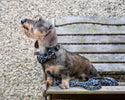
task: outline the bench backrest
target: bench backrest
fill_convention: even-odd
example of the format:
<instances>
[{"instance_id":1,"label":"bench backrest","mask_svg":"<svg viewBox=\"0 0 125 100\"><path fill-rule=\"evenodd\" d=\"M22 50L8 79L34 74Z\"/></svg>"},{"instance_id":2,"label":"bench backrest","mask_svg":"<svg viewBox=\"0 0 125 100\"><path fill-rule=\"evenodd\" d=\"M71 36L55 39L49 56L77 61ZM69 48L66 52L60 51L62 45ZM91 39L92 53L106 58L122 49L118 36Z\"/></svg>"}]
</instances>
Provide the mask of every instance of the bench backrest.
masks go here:
<instances>
[{"instance_id":1,"label":"bench backrest","mask_svg":"<svg viewBox=\"0 0 125 100\"><path fill-rule=\"evenodd\" d=\"M69 18L58 19L54 20L54 25L55 25L58 36L58 42L63 45L68 50L72 52L80 54L81 56L85 56L87 58L91 61L102 76L108 75L119 79L121 81L125 79L125 18L113 19L105 18L91 17L87 17L79 16L77 17L67 17Z\"/></svg>"}]
</instances>

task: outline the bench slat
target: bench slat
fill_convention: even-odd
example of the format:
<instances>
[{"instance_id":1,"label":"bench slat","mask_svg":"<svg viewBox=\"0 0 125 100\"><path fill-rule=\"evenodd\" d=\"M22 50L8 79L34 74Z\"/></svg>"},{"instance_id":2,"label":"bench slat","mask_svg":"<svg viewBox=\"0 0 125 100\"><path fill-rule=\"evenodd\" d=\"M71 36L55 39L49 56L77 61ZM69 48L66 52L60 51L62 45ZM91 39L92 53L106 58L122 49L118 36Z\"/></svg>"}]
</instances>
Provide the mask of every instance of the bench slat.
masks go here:
<instances>
[{"instance_id":1,"label":"bench slat","mask_svg":"<svg viewBox=\"0 0 125 100\"><path fill-rule=\"evenodd\" d=\"M124 34L125 36L125 26L104 26L100 25L86 24L74 24L72 25L68 25L60 27L57 27L56 30L57 34L62 34L62 35L66 34L70 34L68 35L73 34Z\"/></svg>"},{"instance_id":2,"label":"bench slat","mask_svg":"<svg viewBox=\"0 0 125 100\"><path fill-rule=\"evenodd\" d=\"M98 90L94 91L89 91L83 88L77 87L72 87L68 89L61 89L58 87L50 87L47 92L47 94L125 94L125 86L102 86L102 88Z\"/></svg>"},{"instance_id":3,"label":"bench slat","mask_svg":"<svg viewBox=\"0 0 125 100\"><path fill-rule=\"evenodd\" d=\"M125 19L124 21L125 17L119 18L113 18L115 19L111 18L113 19L109 18L100 17L90 16L92 17L88 16L86 17L84 16L78 16L74 17L68 17L60 19L56 19L55 23L56 22L55 24L56 26L69 24L76 23L86 23L101 24L112 25L116 25L121 24L119 25L125 24Z\"/></svg>"},{"instance_id":4,"label":"bench slat","mask_svg":"<svg viewBox=\"0 0 125 100\"><path fill-rule=\"evenodd\" d=\"M93 64L97 70L97 71L101 72L106 71L108 72L113 71L117 72L121 71L125 71L125 63L93 63Z\"/></svg>"},{"instance_id":5,"label":"bench slat","mask_svg":"<svg viewBox=\"0 0 125 100\"><path fill-rule=\"evenodd\" d=\"M58 42L61 43L125 43L125 35L121 35L117 36L58 36Z\"/></svg>"},{"instance_id":6,"label":"bench slat","mask_svg":"<svg viewBox=\"0 0 125 100\"><path fill-rule=\"evenodd\" d=\"M95 62L125 62L125 54L80 54L80 55L85 57L89 59L90 61Z\"/></svg>"},{"instance_id":7,"label":"bench slat","mask_svg":"<svg viewBox=\"0 0 125 100\"><path fill-rule=\"evenodd\" d=\"M104 45L100 44L102 45L63 45L65 49L66 48L68 51L75 52L91 52L89 53L94 52L117 52L115 53L120 52L125 52L125 45Z\"/></svg>"}]
</instances>

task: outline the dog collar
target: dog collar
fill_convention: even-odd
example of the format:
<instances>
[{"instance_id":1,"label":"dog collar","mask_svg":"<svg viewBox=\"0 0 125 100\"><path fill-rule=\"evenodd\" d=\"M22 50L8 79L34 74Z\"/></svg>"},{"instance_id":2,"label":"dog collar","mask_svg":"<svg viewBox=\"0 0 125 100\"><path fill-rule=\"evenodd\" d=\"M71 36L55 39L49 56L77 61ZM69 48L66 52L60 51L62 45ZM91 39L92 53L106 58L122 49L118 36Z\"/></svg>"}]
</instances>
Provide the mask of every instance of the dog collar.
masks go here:
<instances>
[{"instance_id":1,"label":"dog collar","mask_svg":"<svg viewBox=\"0 0 125 100\"><path fill-rule=\"evenodd\" d=\"M57 45L53 48L48 50L47 54L43 55L38 55L37 57L37 61L38 59L39 63L43 64L47 62L47 61L51 59L55 59L56 57L55 51L56 52L60 49L59 45Z\"/></svg>"}]
</instances>

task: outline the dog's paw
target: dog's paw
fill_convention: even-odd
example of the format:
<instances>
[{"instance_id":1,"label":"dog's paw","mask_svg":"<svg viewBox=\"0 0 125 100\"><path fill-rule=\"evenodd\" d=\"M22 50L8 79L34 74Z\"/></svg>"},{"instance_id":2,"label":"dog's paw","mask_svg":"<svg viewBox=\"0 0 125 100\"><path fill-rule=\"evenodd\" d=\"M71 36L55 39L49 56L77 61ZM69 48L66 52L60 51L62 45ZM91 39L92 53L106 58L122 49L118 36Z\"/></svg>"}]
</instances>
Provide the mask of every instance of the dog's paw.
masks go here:
<instances>
[{"instance_id":1,"label":"dog's paw","mask_svg":"<svg viewBox=\"0 0 125 100\"><path fill-rule=\"evenodd\" d=\"M64 89L68 89L69 88L69 84L65 85L64 84L60 84L60 88Z\"/></svg>"},{"instance_id":2,"label":"dog's paw","mask_svg":"<svg viewBox=\"0 0 125 100\"><path fill-rule=\"evenodd\" d=\"M69 80L62 80L62 83L60 84L60 88L64 89L68 89L69 87Z\"/></svg>"},{"instance_id":3,"label":"dog's paw","mask_svg":"<svg viewBox=\"0 0 125 100\"><path fill-rule=\"evenodd\" d=\"M46 83L47 84L50 86L54 85L53 84L53 80L51 78L47 78Z\"/></svg>"}]
</instances>

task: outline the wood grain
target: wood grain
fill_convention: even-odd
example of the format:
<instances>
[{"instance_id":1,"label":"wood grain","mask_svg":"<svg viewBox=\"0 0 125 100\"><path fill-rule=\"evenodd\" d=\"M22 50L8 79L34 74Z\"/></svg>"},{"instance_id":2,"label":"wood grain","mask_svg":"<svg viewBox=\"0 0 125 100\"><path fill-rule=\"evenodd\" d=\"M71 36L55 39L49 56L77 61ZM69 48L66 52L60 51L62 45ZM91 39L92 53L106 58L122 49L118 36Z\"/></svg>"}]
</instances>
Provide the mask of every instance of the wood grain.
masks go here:
<instances>
[{"instance_id":1,"label":"wood grain","mask_svg":"<svg viewBox=\"0 0 125 100\"><path fill-rule=\"evenodd\" d=\"M125 43L125 35L120 35L114 36L115 35L111 36L58 36L58 42L61 43L108 43L106 44L111 43L118 43L116 44L121 43Z\"/></svg>"},{"instance_id":2,"label":"wood grain","mask_svg":"<svg viewBox=\"0 0 125 100\"><path fill-rule=\"evenodd\" d=\"M97 71L101 72L105 71L109 72L112 71L117 72L121 71L125 71L125 63L93 63L93 64L97 70Z\"/></svg>"},{"instance_id":3,"label":"wood grain","mask_svg":"<svg viewBox=\"0 0 125 100\"><path fill-rule=\"evenodd\" d=\"M125 86L102 86L102 88L98 90L94 91L89 91L83 88L77 87L72 87L68 89L61 89L58 87L50 87L47 92L47 94L125 94Z\"/></svg>"},{"instance_id":4,"label":"wood grain","mask_svg":"<svg viewBox=\"0 0 125 100\"><path fill-rule=\"evenodd\" d=\"M69 50L67 51L76 52L91 52L89 53L94 52L117 52L115 53L120 52L125 52L125 45L63 45L65 49Z\"/></svg>"},{"instance_id":5,"label":"wood grain","mask_svg":"<svg viewBox=\"0 0 125 100\"><path fill-rule=\"evenodd\" d=\"M78 54L87 58L92 62L125 62L125 54Z\"/></svg>"},{"instance_id":6,"label":"wood grain","mask_svg":"<svg viewBox=\"0 0 125 100\"><path fill-rule=\"evenodd\" d=\"M125 36L125 26L104 26L100 25L88 24L72 24L74 25L70 25L59 27L57 27L56 30L57 34L124 34Z\"/></svg>"},{"instance_id":7,"label":"wood grain","mask_svg":"<svg viewBox=\"0 0 125 100\"><path fill-rule=\"evenodd\" d=\"M95 24L110 25L124 25L125 23L125 19L124 21L125 17L119 18L107 18L101 17L89 16L85 17L87 16L77 16L75 17L68 17L60 19L56 19L55 23L56 21L55 25L58 26L69 24L78 23L91 23Z\"/></svg>"}]
</instances>

